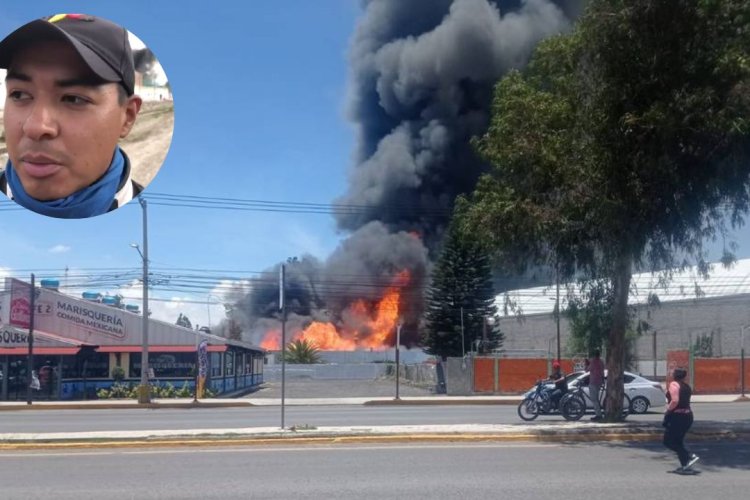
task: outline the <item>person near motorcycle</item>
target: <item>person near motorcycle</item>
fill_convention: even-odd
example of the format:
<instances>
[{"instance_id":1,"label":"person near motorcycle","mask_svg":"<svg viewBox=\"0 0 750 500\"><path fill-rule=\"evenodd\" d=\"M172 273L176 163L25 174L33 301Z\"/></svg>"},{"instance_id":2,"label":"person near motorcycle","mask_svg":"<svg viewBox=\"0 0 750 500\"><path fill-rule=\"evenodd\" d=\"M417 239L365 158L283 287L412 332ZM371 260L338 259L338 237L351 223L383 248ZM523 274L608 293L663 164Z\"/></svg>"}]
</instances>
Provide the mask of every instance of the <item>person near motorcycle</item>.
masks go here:
<instances>
[{"instance_id":1,"label":"person near motorcycle","mask_svg":"<svg viewBox=\"0 0 750 500\"><path fill-rule=\"evenodd\" d=\"M552 404L552 408L556 408L563 395L569 391L565 374L561 370L561 366L559 361L555 360L552 366L553 370L549 378L555 385L553 389L548 390Z\"/></svg>"}]
</instances>

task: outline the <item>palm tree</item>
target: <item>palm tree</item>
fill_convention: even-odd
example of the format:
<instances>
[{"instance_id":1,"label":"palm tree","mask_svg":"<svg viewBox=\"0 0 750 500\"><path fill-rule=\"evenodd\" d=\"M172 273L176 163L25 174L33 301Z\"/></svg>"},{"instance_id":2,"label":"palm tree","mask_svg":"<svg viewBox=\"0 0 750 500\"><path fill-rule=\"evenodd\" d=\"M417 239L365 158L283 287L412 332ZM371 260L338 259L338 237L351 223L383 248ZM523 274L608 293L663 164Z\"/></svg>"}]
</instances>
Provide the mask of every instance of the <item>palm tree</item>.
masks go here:
<instances>
[{"instance_id":1,"label":"palm tree","mask_svg":"<svg viewBox=\"0 0 750 500\"><path fill-rule=\"evenodd\" d=\"M286 355L286 362L296 364L313 364L320 363L319 350L312 342L303 339L299 339L289 343L287 346Z\"/></svg>"}]
</instances>

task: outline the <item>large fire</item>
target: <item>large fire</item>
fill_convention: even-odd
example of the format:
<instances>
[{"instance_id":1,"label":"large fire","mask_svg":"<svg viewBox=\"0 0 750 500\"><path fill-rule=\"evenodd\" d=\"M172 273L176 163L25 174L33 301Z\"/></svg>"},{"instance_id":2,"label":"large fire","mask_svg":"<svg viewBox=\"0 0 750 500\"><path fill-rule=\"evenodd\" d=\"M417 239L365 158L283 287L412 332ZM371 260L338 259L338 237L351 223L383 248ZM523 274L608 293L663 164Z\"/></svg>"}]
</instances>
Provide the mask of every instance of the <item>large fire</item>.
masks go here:
<instances>
[{"instance_id":1,"label":"large fire","mask_svg":"<svg viewBox=\"0 0 750 500\"><path fill-rule=\"evenodd\" d=\"M355 300L342 314L347 325L357 325L338 327L330 322L313 322L303 330L292 333L290 341L307 340L321 350L352 351L360 349L385 350L390 347L389 341L395 334L395 329L399 320L399 306L401 298L401 289L409 284L410 276L408 271L404 270L396 276L382 298L372 305L361 299ZM260 345L266 350L279 350L281 346L281 330L272 330L266 333Z\"/></svg>"}]
</instances>

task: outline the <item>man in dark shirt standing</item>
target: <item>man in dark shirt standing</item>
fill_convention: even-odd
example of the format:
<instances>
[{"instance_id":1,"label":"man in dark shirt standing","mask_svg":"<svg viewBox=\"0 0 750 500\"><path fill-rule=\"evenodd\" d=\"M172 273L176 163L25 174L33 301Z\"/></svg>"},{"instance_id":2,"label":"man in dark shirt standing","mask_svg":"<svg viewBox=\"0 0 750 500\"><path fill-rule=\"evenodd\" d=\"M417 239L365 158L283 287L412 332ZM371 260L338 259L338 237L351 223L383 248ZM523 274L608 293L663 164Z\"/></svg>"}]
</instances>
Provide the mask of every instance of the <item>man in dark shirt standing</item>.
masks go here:
<instances>
[{"instance_id":1,"label":"man in dark shirt standing","mask_svg":"<svg viewBox=\"0 0 750 500\"><path fill-rule=\"evenodd\" d=\"M556 360L553 363L553 371L549 378L555 385L555 388L551 391L550 395L552 403L552 407L555 408L558 406L560 400L564 394L568 392L568 388L565 375L561 370L560 361Z\"/></svg>"},{"instance_id":2,"label":"man in dark shirt standing","mask_svg":"<svg viewBox=\"0 0 750 500\"><path fill-rule=\"evenodd\" d=\"M604 365L600 357L600 350L596 349L593 356L589 361L589 396L592 402L595 412L595 416L590 420L597 421L602 420L602 412L599 400L599 396L604 380Z\"/></svg>"}]
</instances>

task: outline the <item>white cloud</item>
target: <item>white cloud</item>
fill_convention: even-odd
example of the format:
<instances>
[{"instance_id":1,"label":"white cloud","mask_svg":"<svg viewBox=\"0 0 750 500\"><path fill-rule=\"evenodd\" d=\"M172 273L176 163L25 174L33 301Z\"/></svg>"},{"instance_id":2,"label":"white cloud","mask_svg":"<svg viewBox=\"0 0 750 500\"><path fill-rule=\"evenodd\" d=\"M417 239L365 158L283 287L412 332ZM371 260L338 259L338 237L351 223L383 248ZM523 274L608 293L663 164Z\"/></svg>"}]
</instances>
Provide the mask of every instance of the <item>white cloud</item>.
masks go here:
<instances>
[{"instance_id":1,"label":"white cloud","mask_svg":"<svg viewBox=\"0 0 750 500\"><path fill-rule=\"evenodd\" d=\"M225 316L224 304L232 300L226 292L234 285L246 290L249 284L245 282L236 282L224 280L220 282L209 292L205 294L196 294L175 296L165 292L150 292L149 297L153 300L149 300L149 308L153 314L150 318L174 324L180 314L186 315L194 326L198 325L203 326L209 325L209 314L210 316L210 325L217 326ZM140 282L134 281L130 287L124 287L110 293L120 293L128 304L136 304L142 307L142 287Z\"/></svg>"},{"instance_id":2,"label":"white cloud","mask_svg":"<svg viewBox=\"0 0 750 500\"><path fill-rule=\"evenodd\" d=\"M330 244L324 242L319 233L311 231L297 224L292 224L284 230L285 237L285 241L290 248L298 255L309 254L314 256L322 260L333 251Z\"/></svg>"},{"instance_id":3,"label":"white cloud","mask_svg":"<svg viewBox=\"0 0 750 500\"><path fill-rule=\"evenodd\" d=\"M71 249L71 247L66 245L60 244L54 246L47 251L50 253L57 254L69 252Z\"/></svg>"}]
</instances>

